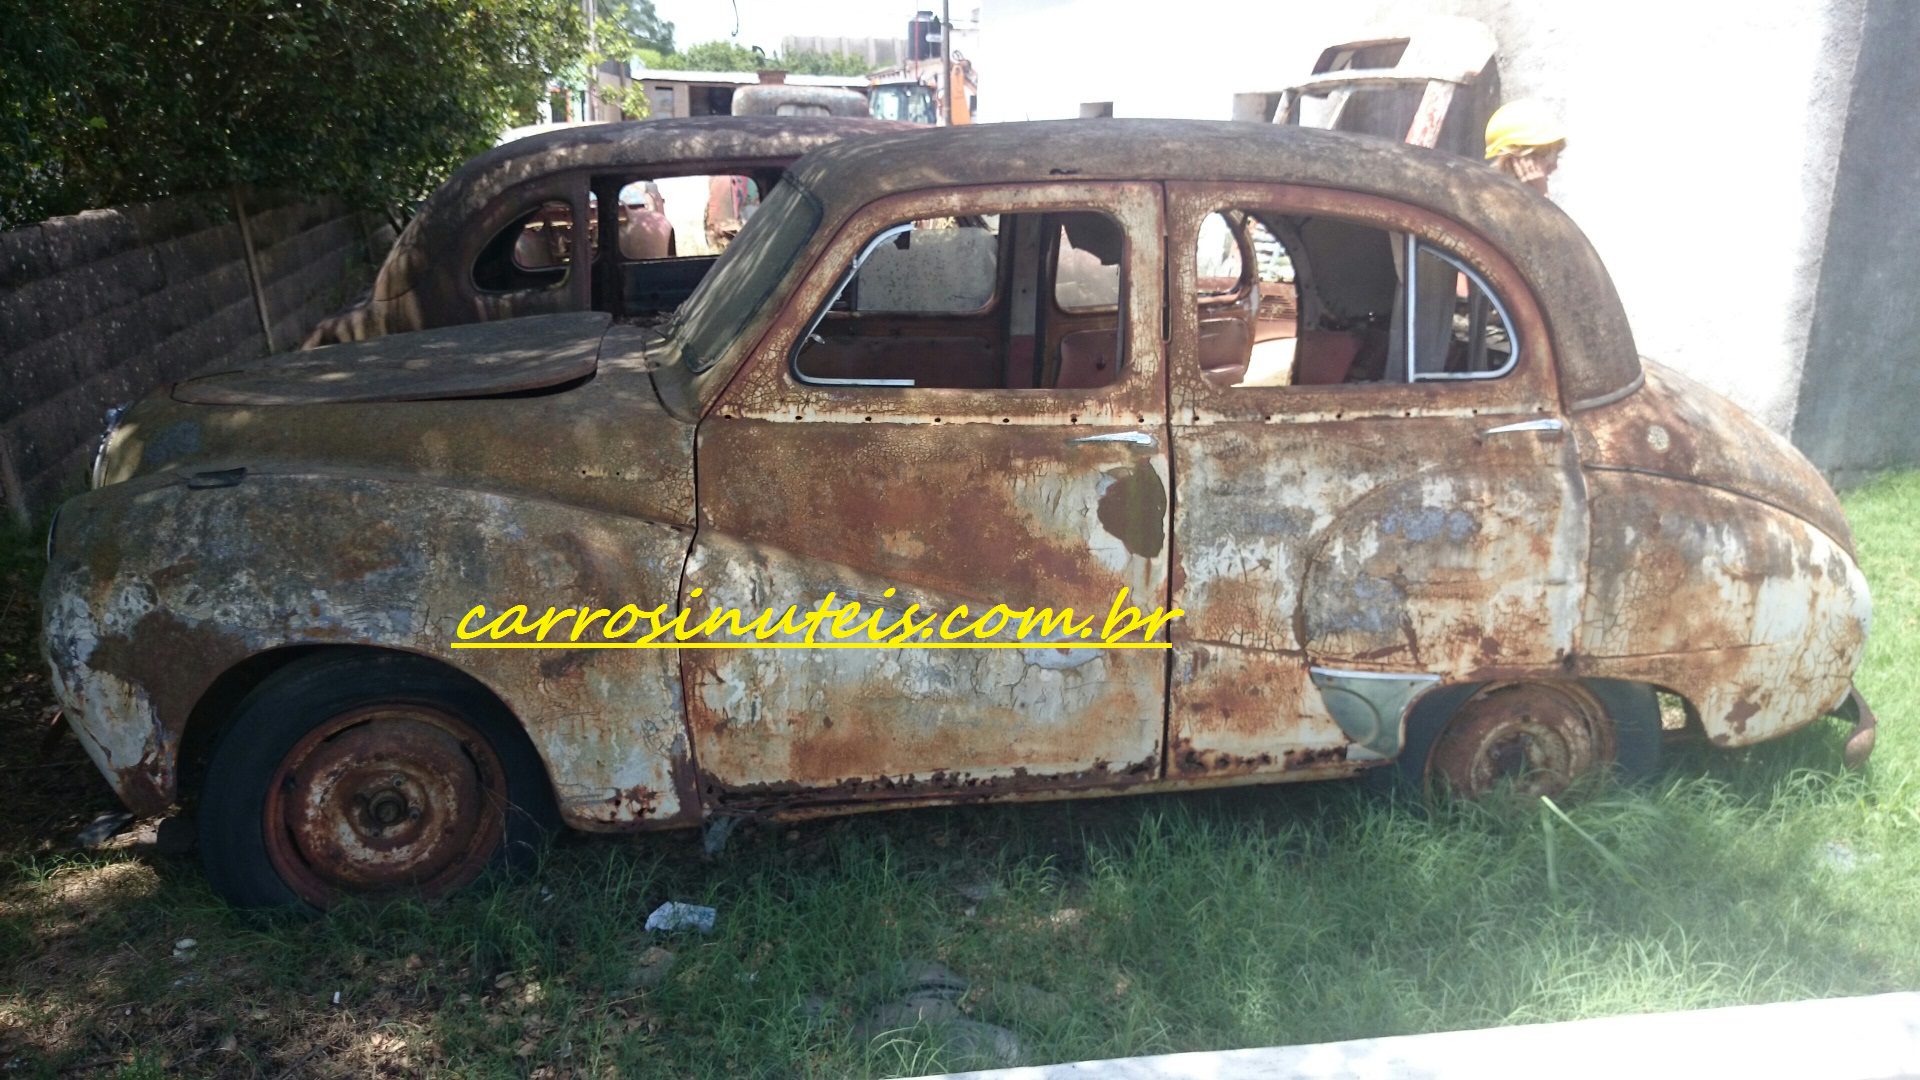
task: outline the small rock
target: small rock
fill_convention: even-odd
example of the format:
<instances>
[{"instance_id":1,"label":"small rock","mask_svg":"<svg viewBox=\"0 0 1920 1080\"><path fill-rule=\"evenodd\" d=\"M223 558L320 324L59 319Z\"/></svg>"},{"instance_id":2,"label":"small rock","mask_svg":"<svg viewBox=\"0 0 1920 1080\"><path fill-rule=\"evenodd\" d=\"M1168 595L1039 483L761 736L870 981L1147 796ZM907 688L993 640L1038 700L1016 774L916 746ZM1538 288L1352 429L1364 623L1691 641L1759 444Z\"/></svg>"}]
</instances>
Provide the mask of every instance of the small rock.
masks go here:
<instances>
[{"instance_id":1,"label":"small rock","mask_svg":"<svg viewBox=\"0 0 1920 1080\"><path fill-rule=\"evenodd\" d=\"M194 950L197 946L197 941L192 938L181 938L175 943L172 953L173 960L184 962L191 959Z\"/></svg>"},{"instance_id":2,"label":"small rock","mask_svg":"<svg viewBox=\"0 0 1920 1080\"><path fill-rule=\"evenodd\" d=\"M712 907L670 901L662 904L649 915L645 923L645 930L668 932L693 928L704 934L712 933L718 912Z\"/></svg>"},{"instance_id":3,"label":"small rock","mask_svg":"<svg viewBox=\"0 0 1920 1080\"><path fill-rule=\"evenodd\" d=\"M962 897L977 905L999 897L1003 891L1000 885L993 881L976 881L960 885L955 889Z\"/></svg>"},{"instance_id":4,"label":"small rock","mask_svg":"<svg viewBox=\"0 0 1920 1080\"><path fill-rule=\"evenodd\" d=\"M887 1032L913 1028L925 1024L938 1024L963 1019L963 1014L953 1001L936 998L919 997L911 1000L885 1003L869 1011L854 1026L855 1034L867 1040Z\"/></svg>"},{"instance_id":5,"label":"small rock","mask_svg":"<svg viewBox=\"0 0 1920 1080\"><path fill-rule=\"evenodd\" d=\"M1861 865L1876 862L1880 858L1877 853L1860 854L1844 841L1828 841L1823 846L1821 852L1822 861L1830 869L1842 874L1855 872Z\"/></svg>"},{"instance_id":6,"label":"small rock","mask_svg":"<svg viewBox=\"0 0 1920 1080\"><path fill-rule=\"evenodd\" d=\"M125 828L133 819L133 814L123 811L110 811L99 814L85 827L76 834L75 839L76 846L89 849L101 846Z\"/></svg>"},{"instance_id":7,"label":"small rock","mask_svg":"<svg viewBox=\"0 0 1920 1080\"><path fill-rule=\"evenodd\" d=\"M658 946L651 946L642 953L629 973L628 985L640 989L651 989L662 984L670 973L676 960L676 955L671 951Z\"/></svg>"},{"instance_id":8,"label":"small rock","mask_svg":"<svg viewBox=\"0 0 1920 1080\"><path fill-rule=\"evenodd\" d=\"M869 1000L877 998L902 998L915 995L941 997L954 1002L965 994L970 985L967 979L940 962L918 961L902 961L863 977L857 988L861 996Z\"/></svg>"},{"instance_id":9,"label":"small rock","mask_svg":"<svg viewBox=\"0 0 1920 1080\"><path fill-rule=\"evenodd\" d=\"M1015 1067L1023 1062L1024 1050L1017 1035L1008 1029L963 1017L955 1005L941 1001L943 1008L921 1011L900 1003L879 1007L854 1028L855 1036L868 1041L895 1032L911 1031L923 1034L944 1068L955 1071Z\"/></svg>"},{"instance_id":10,"label":"small rock","mask_svg":"<svg viewBox=\"0 0 1920 1080\"><path fill-rule=\"evenodd\" d=\"M1047 1024L1060 1020L1072 1013L1070 1000L1064 995L1022 983L999 983L994 985L985 998L984 1009L988 1015L999 1021L1013 1023Z\"/></svg>"},{"instance_id":11,"label":"small rock","mask_svg":"<svg viewBox=\"0 0 1920 1080\"><path fill-rule=\"evenodd\" d=\"M721 816L710 819L704 826L702 841L703 852L708 856L717 856L723 851L732 833L743 819L736 816Z\"/></svg>"}]
</instances>

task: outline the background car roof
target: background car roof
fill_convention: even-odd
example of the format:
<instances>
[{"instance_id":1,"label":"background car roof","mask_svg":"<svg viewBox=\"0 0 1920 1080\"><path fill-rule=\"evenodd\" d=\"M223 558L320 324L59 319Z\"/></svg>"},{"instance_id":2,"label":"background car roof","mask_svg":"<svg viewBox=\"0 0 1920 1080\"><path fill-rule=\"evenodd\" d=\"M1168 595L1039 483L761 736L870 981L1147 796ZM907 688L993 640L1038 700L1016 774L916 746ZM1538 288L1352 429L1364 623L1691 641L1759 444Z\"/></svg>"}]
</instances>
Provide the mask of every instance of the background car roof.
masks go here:
<instances>
[{"instance_id":1,"label":"background car roof","mask_svg":"<svg viewBox=\"0 0 1920 1080\"><path fill-rule=\"evenodd\" d=\"M878 197L931 187L1014 182L1121 180L1249 181L1336 188L1390 199L1446 216L1487 240L1510 259L1533 290L1552 334L1562 392L1569 408L1593 407L1632 392L1644 378L1624 309L1599 255L1571 219L1548 200L1479 162L1374 137L1283 125L1187 120L1099 119L1005 123L906 131L848 139L808 153L789 173L821 201L830 228Z\"/></svg>"},{"instance_id":2,"label":"background car roof","mask_svg":"<svg viewBox=\"0 0 1920 1080\"><path fill-rule=\"evenodd\" d=\"M911 125L866 118L803 116L732 117L712 116L562 126L501 144L470 159L422 203L419 216L465 215L511 187L536 177L579 169L617 169L658 167L710 161L790 160L816 148L850 136L911 130Z\"/></svg>"}]
</instances>

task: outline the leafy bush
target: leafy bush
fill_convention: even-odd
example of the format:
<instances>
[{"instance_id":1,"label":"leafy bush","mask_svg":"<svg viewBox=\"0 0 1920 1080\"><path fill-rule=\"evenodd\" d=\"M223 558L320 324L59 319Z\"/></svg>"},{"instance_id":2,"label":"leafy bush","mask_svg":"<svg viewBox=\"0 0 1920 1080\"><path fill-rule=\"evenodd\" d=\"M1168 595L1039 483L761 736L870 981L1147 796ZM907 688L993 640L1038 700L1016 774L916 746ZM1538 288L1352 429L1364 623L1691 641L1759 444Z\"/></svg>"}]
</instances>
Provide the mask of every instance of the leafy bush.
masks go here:
<instances>
[{"instance_id":1,"label":"leafy bush","mask_svg":"<svg viewBox=\"0 0 1920 1080\"><path fill-rule=\"evenodd\" d=\"M59 214L244 183L339 194L361 205L404 205L421 197L458 163L487 147L510 122L529 118L551 75L576 71L589 55L586 23L577 0L203 0L188 4L109 0L67 0L53 4L0 0L0 197L0 228Z\"/></svg>"}]
</instances>

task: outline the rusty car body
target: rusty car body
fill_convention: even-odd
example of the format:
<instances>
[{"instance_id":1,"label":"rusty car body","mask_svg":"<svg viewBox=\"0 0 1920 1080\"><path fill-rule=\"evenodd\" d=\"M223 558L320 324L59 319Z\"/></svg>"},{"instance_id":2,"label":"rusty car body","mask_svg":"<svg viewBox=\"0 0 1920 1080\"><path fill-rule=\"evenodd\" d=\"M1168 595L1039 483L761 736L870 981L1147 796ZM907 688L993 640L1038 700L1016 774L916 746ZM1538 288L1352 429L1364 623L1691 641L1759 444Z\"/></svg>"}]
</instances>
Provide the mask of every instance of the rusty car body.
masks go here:
<instances>
[{"instance_id":1,"label":"rusty car body","mask_svg":"<svg viewBox=\"0 0 1920 1080\"><path fill-rule=\"evenodd\" d=\"M868 119L846 119L838 111L833 114L746 118L708 117L565 125L514 139L469 160L424 202L387 254L366 298L317 324L302 345L310 348L404 332L526 315L593 309L629 317L670 310L686 297L711 265L715 254L696 241L707 229L687 228L677 251L648 241L668 225L660 206L640 209L621 194L642 187L670 178L736 176L765 192L800 154L839 138L906 127ZM571 273L571 237L591 236L590 273ZM600 236L620 236L620 244L598 244ZM540 258L527 260L529 246Z\"/></svg>"},{"instance_id":2,"label":"rusty car body","mask_svg":"<svg viewBox=\"0 0 1920 1080\"><path fill-rule=\"evenodd\" d=\"M1363 137L1271 125L1100 120L959 128L845 139L802 158L672 321L653 328L582 310L312 351L177 383L132 408L104 440L96 487L58 515L45 587L45 646L68 717L126 805L147 814L198 794L208 873L238 903L325 902L343 892L459 885L499 847L501 801L587 831L652 830L741 815L780 817L954 801L1086 795L1381 774L1478 793L1504 782L1548 793L1607 766L1644 772L1662 737L1655 690L1675 695L1712 745L1744 747L1851 709L1855 755L1871 747L1872 719L1849 687L1867 635L1870 603L1843 514L1825 481L1791 446L1716 394L1639 357L1608 274L1576 226L1548 202L1478 164ZM1152 652L1043 640L995 650L455 650L459 620L476 604L694 604L698 591L752 607L812 606L830 592L890 610L1010 603L1102 612L1119 589L1181 612ZM231 865L269 858L275 870L237 882ZM516 754L534 779L502 782Z\"/></svg>"}]
</instances>

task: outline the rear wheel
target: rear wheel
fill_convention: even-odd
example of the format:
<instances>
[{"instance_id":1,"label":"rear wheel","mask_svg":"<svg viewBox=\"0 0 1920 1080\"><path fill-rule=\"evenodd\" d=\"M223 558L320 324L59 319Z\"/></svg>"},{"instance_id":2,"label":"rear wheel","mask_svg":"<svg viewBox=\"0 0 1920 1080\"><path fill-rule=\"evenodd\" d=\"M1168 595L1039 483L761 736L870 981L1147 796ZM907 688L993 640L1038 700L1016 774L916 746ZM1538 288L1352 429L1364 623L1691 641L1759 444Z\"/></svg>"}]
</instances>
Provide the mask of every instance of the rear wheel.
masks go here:
<instances>
[{"instance_id":1,"label":"rear wheel","mask_svg":"<svg viewBox=\"0 0 1920 1080\"><path fill-rule=\"evenodd\" d=\"M345 896L443 895L471 882L491 866L525 862L556 823L544 771L521 731L489 693L442 666L415 656L383 653L320 656L292 663L251 693L215 746L198 811L203 864L215 889L235 906L326 908Z\"/></svg>"},{"instance_id":2,"label":"rear wheel","mask_svg":"<svg viewBox=\"0 0 1920 1080\"><path fill-rule=\"evenodd\" d=\"M1646 778L1657 768L1661 735L1658 700L1651 688L1612 679L1559 682L1530 682L1447 688L1418 703L1409 718L1406 744L1398 763L1397 780L1425 796L1445 791L1457 797L1480 798L1504 786L1526 796L1560 797L1578 782L1607 771L1628 782Z\"/></svg>"}]
</instances>

